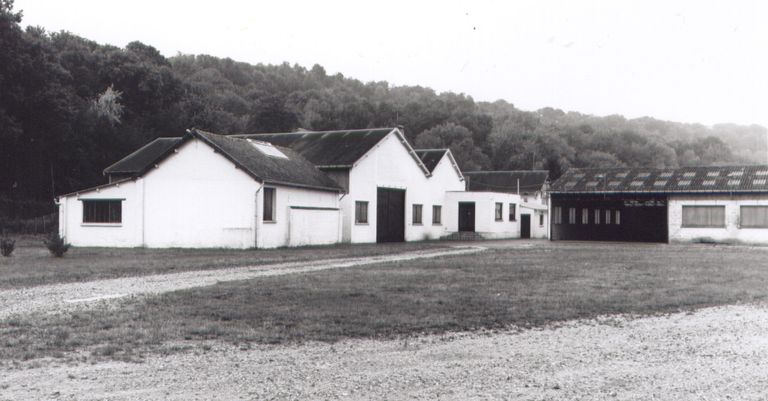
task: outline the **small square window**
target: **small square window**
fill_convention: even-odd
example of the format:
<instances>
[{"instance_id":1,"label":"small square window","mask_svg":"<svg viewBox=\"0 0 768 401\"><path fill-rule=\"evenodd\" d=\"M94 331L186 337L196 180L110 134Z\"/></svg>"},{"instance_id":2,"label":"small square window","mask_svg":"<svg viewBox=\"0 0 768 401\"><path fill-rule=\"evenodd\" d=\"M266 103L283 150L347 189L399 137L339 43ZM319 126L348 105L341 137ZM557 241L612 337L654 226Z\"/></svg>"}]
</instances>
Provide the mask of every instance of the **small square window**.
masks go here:
<instances>
[{"instance_id":1,"label":"small square window","mask_svg":"<svg viewBox=\"0 0 768 401\"><path fill-rule=\"evenodd\" d=\"M413 224L422 224L422 210L423 208L421 204L414 204L413 207L412 212L413 210L412 220Z\"/></svg>"},{"instance_id":2,"label":"small square window","mask_svg":"<svg viewBox=\"0 0 768 401\"><path fill-rule=\"evenodd\" d=\"M439 205L433 205L432 210L432 223L435 225L440 225L441 223L441 211L442 207Z\"/></svg>"},{"instance_id":3,"label":"small square window","mask_svg":"<svg viewBox=\"0 0 768 401\"><path fill-rule=\"evenodd\" d=\"M355 220L356 224L368 224L368 201L355 201Z\"/></svg>"}]
</instances>

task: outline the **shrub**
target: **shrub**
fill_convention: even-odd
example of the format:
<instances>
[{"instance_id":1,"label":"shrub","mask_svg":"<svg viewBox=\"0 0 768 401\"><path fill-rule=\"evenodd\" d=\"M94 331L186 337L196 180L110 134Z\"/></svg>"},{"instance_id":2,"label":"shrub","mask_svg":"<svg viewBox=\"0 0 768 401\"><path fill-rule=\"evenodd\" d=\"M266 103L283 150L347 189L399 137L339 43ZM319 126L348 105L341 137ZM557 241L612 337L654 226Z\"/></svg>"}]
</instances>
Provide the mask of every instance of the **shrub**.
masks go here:
<instances>
[{"instance_id":1,"label":"shrub","mask_svg":"<svg viewBox=\"0 0 768 401\"><path fill-rule=\"evenodd\" d=\"M15 248L15 240L13 240L9 238L0 238L0 254L2 254L2 256L7 257L11 256L11 255Z\"/></svg>"},{"instance_id":2,"label":"shrub","mask_svg":"<svg viewBox=\"0 0 768 401\"><path fill-rule=\"evenodd\" d=\"M54 257L62 257L69 249L70 245L66 243L65 238L60 237L58 233L53 233L44 242L46 246L50 252Z\"/></svg>"}]
</instances>

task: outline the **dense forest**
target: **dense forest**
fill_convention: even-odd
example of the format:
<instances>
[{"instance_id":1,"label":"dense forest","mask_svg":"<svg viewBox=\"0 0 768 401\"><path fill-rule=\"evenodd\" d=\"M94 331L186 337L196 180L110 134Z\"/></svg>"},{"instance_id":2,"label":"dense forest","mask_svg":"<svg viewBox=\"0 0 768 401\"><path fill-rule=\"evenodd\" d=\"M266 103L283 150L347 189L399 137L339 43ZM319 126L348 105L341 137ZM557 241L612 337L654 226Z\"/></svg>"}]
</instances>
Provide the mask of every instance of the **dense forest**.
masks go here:
<instances>
[{"instance_id":1,"label":"dense forest","mask_svg":"<svg viewBox=\"0 0 768 401\"><path fill-rule=\"evenodd\" d=\"M179 55L168 58L149 45L134 41L123 48L98 43L66 32L50 33L39 27L21 28L22 13L13 9L13 0L0 0L0 217L23 218L51 212L54 195L103 182L102 169L157 136L178 136L193 126L221 134L290 131L300 128L315 130L402 126L409 140L418 147L450 147L464 170L491 169L548 169L554 179L569 167L614 166L643 166L660 167L764 162L768 151L766 127L757 126L680 124L650 118L628 119L618 116L599 117L549 108L526 112L503 100L491 103L477 102L465 94L441 93L420 86L393 86L385 82L363 82L338 74L330 75L318 64L309 69L298 65L255 65L203 55Z\"/></svg>"}]
</instances>

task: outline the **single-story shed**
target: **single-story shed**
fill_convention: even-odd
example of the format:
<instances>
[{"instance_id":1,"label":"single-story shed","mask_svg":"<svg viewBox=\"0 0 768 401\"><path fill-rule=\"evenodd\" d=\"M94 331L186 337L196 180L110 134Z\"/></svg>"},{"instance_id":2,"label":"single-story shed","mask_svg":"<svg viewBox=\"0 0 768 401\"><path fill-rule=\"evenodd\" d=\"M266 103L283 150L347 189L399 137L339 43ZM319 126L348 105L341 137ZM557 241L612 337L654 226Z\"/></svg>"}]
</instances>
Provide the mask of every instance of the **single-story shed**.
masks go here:
<instances>
[{"instance_id":1,"label":"single-story shed","mask_svg":"<svg viewBox=\"0 0 768 401\"><path fill-rule=\"evenodd\" d=\"M583 240L661 242L735 242L768 244L768 166L728 166L724 167L687 167L672 169L628 168L570 169L550 187L551 240Z\"/></svg>"}]
</instances>

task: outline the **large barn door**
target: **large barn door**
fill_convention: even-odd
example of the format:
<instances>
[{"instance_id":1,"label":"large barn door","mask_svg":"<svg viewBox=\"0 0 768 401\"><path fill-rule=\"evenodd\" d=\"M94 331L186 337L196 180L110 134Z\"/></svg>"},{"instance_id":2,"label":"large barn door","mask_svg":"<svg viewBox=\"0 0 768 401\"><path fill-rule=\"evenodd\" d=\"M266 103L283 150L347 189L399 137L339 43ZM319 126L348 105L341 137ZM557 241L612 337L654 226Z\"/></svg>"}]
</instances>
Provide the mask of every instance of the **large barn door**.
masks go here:
<instances>
[{"instance_id":1,"label":"large barn door","mask_svg":"<svg viewBox=\"0 0 768 401\"><path fill-rule=\"evenodd\" d=\"M377 242L403 242L405 235L405 190L382 188L377 188Z\"/></svg>"}]
</instances>

